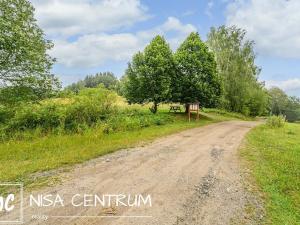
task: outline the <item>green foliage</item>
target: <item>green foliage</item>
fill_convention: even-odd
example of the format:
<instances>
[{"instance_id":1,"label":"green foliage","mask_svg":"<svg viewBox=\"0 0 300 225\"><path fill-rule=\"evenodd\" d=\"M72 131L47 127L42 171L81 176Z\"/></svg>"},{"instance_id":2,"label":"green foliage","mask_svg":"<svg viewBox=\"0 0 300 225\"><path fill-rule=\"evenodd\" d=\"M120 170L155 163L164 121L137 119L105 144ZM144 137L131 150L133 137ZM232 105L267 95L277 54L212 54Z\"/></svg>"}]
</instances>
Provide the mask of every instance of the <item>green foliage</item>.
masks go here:
<instances>
[{"instance_id":1,"label":"green foliage","mask_svg":"<svg viewBox=\"0 0 300 225\"><path fill-rule=\"evenodd\" d=\"M0 58L0 81L2 86L1 89L1 102L4 104L10 103L9 104L24 100L29 101L48 97L56 93L60 86L60 84L56 78L49 73L54 60L46 52L53 47L52 43L49 41L44 39L43 31L39 28L34 17L34 9L30 2L26 0L0 0L0 47L1 51Z\"/></svg>"},{"instance_id":2,"label":"green foliage","mask_svg":"<svg viewBox=\"0 0 300 225\"><path fill-rule=\"evenodd\" d=\"M43 104L45 105L33 104L29 104L19 108L13 118L10 122L8 126L8 131L23 131L28 129L32 129L41 128L46 131L47 130L55 128L63 124L63 119L64 115L63 108L53 103Z\"/></svg>"},{"instance_id":3,"label":"green foliage","mask_svg":"<svg viewBox=\"0 0 300 225\"><path fill-rule=\"evenodd\" d=\"M94 88L100 85L100 84L104 85L105 88L112 90L116 90L118 86L119 81L118 80L114 74L110 72L105 72L103 73L98 73L94 75L90 75L86 76L83 80L81 80L76 83L71 84L70 86L66 87L66 90L70 90L74 92L77 92L82 89L87 88Z\"/></svg>"},{"instance_id":4,"label":"green foliage","mask_svg":"<svg viewBox=\"0 0 300 225\"><path fill-rule=\"evenodd\" d=\"M109 115L116 111L114 104L116 100L117 96L114 92L108 90L102 87L96 88L84 89L75 97L71 99L66 103L52 101L50 100L42 102L38 104L24 104L17 109L14 115L6 124L4 132L9 136L13 135L14 133L28 130L39 129L42 133L46 133L58 131L71 132L81 132L89 127L93 126L99 122L108 118ZM0 111L0 118L5 113Z\"/></svg>"},{"instance_id":5,"label":"green foliage","mask_svg":"<svg viewBox=\"0 0 300 225\"><path fill-rule=\"evenodd\" d=\"M143 92L147 90L142 90L142 89L144 85L142 82L142 76L144 76L143 68L144 64L143 59L143 55L140 51L138 53L134 55L131 63L129 63L128 68L124 77L125 81L124 86L125 86L125 90L124 95L129 103L138 103L140 104L147 100L144 99L144 94Z\"/></svg>"},{"instance_id":6,"label":"green foliage","mask_svg":"<svg viewBox=\"0 0 300 225\"><path fill-rule=\"evenodd\" d=\"M166 113L154 115L140 106L116 105L119 98L115 92L101 86L97 88L87 88L83 89L76 95L69 98L51 99L35 103L20 105L15 112L9 111L4 107L0 107L0 119L2 123L0 134L2 140L13 139L24 139L33 137L39 135L60 134L60 135L76 133L83 133L92 128L97 127L105 133L113 133L123 131L129 131L143 128L155 125L163 125L173 123L174 119L170 114Z\"/></svg>"},{"instance_id":7,"label":"green foliage","mask_svg":"<svg viewBox=\"0 0 300 225\"><path fill-rule=\"evenodd\" d=\"M171 96L170 86L172 77L175 72L174 68L174 64L172 52L169 46L163 37L157 35L145 49L143 53L139 52L133 57L132 61L128 66L126 73L127 81L125 85L126 88L125 95L127 99L130 103L138 103L153 102L153 106L152 111L156 113L158 104L169 100Z\"/></svg>"},{"instance_id":8,"label":"green foliage","mask_svg":"<svg viewBox=\"0 0 300 225\"><path fill-rule=\"evenodd\" d=\"M285 115L287 120L290 122L300 121L300 99L296 97L289 97L285 92L280 89L276 87L269 89L270 101L270 113L273 115Z\"/></svg>"},{"instance_id":9,"label":"green foliage","mask_svg":"<svg viewBox=\"0 0 300 225\"><path fill-rule=\"evenodd\" d=\"M174 56L165 40L159 36L155 37L145 50L136 54L129 65L124 78L124 95L130 103L137 103L154 102L153 107L149 108L151 112L155 113L159 103L168 101L184 103L199 101L202 106L212 107L217 105L221 92L221 82L216 70L216 63L213 54L209 51L207 46L201 40L198 33L191 33L179 48Z\"/></svg>"},{"instance_id":10,"label":"green foliage","mask_svg":"<svg viewBox=\"0 0 300 225\"><path fill-rule=\"evenodd\" d=\"M268 111L269 100L269 96L267 90L263 88L260 84L256 84L258 85L253 85L257 87L249 91L249 98L245 108L244 107L244 111L245 109L249 110L245 113L243 114L254 117L257 116L266 115Z\"/></svg>"},{"instance_id":11,"label":"green foliage","mask_svg":"<svg viewBox=\"0 0 300 225\"><path fill-rule=\"evenodd\" d=\"M218 103L221 93L221 82L217 72L216 64L213 53L209 51L207 45L201 41L198 33L191 33L178 49L174 56L177 68L177 74L173 77L172 88L172 101L175 102L186 103L199 101L203 107L215 107Z\"/></svg>"},{"instance_id":12,"label":"green foliage","mask_svg":"<svg viewBox=\"0 0 300 225\"><path fill-rule=\"evenodd\" d=\"M269 94L271 98L270 101L271 101L270 105L270 109L271 113L275 115L279 115L283 113L284 109L287 107L288 103L288 97L284 91L283 92L280 88L274 87L269 90Z\"/></svg>"},{"instance_id":13,"label":"green foliage","mask_svg":"<svg viewBox=\"0 0 300 225\"><path fill-rule=\"evenodd\" d=\"M101 87L97 89L84 89L80 92L78 96L75 97L75 101L66 109L65 128L67 130L73 131L77 131L84 130L85 126L89 127L93 125L102 120L107 119L108 115L115 111L114 103L117 97L115 93Z\"/></svg>"},{"instance_id":14,"label":"green foliage","mask_svg":"<svg viewBox=\"0 0 300 225\"><path fill-rule=\"evenodd\" d=\"M8 121L13 117L13 110L0 104L0 125L7 122Z\"/></svg>"},{"instance_id":15,"label":"green foliage","mask_svg":"<svg viewBox=\"0 0 300 225\"><path fill-rule=\"evenodd\" d=\"M122 113L121 112L118 116L114 116L110 117L108 121L106 122L105 127L103 131L105 133L117 132L122 131L128 131L137 130L142 128L149 127L155 125L164 125L169 124L174 122L174 118L167 114L159 114L151 115L148 113L143 112L142 114L141 112L135 113L129 113L129 115L128 112L126 114Z\"/></svg>"},{"instance_id":16,"label":"green foliage","mask_svg":"<svg viewBox=\"0 0 300 225\"><path fill-rule=\"evenodd\" d=\"M285 116L281 115L276 116L274 115L269 117L268 116L266 123L268 127L275 128L279 128L284 126L286 121L286 120Z\"/></svg>"},{"instance_id":17,"label":"green foliage","mask_svg":"<svg viewBox=\"0 0 300 225\"><path fill-rule=\"evenodd\" d=\"M235 27L228 27L222 26L218 28L212 28L208 36L207 44L215 55L218 71L222 79L223 83L224 92L220 106L230 111L244 113L242 114L255 116L264 114L266 111L268 101L266 92L262 84L258 82L258 77L260 70L255 64L255 54L253 50L253 42L245 39L246 31Z\"/></svg>"}]
</instances>

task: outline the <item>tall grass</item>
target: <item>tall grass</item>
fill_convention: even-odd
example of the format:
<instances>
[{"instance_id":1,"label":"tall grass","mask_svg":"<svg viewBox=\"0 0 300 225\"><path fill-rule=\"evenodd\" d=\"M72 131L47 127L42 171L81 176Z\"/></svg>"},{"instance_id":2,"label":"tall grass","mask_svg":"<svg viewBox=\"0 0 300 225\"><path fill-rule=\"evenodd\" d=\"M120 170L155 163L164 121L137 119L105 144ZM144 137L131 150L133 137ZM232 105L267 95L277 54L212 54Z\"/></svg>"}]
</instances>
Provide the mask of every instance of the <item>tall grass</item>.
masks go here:
<instances>
[{"instance_id":1,"label":"tall grass","mask_svg":"<svg viewBox=\"0 0 300 225\"><path fill-rule=\"evenodd\" d=\"M130 106L126 104L122 100L115 92L100 87L96 88L83 89L78 95L62 99L52 99L35 104L22 105L15 110L14 114L9 121L3 120L0 133L2 142L10 139L17 140L52 134L65 134L82 133L91 128L101 129L103 133L109 133L139 129L144 127L148 127L152 125L161 125L173 122L174 119L169 114L158 114L154 115L140 106L134 105ZM0 110L0 117L4 112L1 115L1 107Z\"/></svg>"},{"instance_id":2,"label":"tall grass","mask_svg":"<svg viewBox=\"0 0 300 225\"><path fill-rule=\"evenodd\" d=\"M282 115L277 116L273 115L269 117L268 117L266 122L267 126L269 126L271 128L279 128L284 126L286 122L286 117Z\"/></svg>"}]
</instances>

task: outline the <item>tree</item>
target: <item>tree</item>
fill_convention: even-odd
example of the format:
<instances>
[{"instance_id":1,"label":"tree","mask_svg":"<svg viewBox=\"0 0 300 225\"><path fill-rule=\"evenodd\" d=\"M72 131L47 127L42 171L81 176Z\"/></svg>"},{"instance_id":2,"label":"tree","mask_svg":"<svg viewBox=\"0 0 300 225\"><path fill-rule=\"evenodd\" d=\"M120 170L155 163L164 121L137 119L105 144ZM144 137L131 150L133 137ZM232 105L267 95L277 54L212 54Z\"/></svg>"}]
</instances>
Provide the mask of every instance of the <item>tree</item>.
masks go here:
<instances>
[{"instance_id":1,"label":"tree","mask_svg":"<svg viewBox=\"0 0 300 225\"><path fill-rule=\"evenodd\" d=\"M192 32L187 38L179 47L174 56L176 64L177 72L175 76L173 76L172 89L172 101L175 102L186 103L198 101L203 107L215 107L218 103L221 93L221 82L217 73L216 64L213 53L209 51L208 47L201 40L198 33Z\"/></svg>"},{"instance_id":2,"label":"tree","mask_svg":"<svg viewBox=\"0 0 300 225\"><path fill-rule=\"evenodd\" d=\"M249 109L248 114L248 115L252 116L263 115L267 115L268 111L269 100L269 96L267 90L259 83L257 83L255 87L255 84L250 93L249 94L249 99L248 99L246 107Z\"/></svg>"},{"instance_id":3,"label":"tree","mask_svg":"<svg viewBox=\"0 0 300 225\"><path fill-rule=\"evenodd\" d=\"M77 92L82 89L87 87L88 88L94 88L99 86L99 84L103 84L105 88L112 90L116 90L119 82L116 76L111 72L105 72L101 73L98 73L94 75L89 75L84 78L84 79L70 85L65 88L74 92Z\"/></svg>"},{"instance_id":4,"label":"tree","mask_svg":"<svg viewBox=\"0 0 300 225\"><path fill-rule=\"evenodd\" d=\"M157 35L145 49L143 53L140 52L135 55L131 63L130 62L126 71L127 81L125 85L126 87L125 95L128 101L132 103L138 103L153 102L153 106L150 110L155 114L157 110L158 104L162 102L167 101L171 98L171 90L170 92L171 78L175 72L174 67L174 62L172 52L169 46L163 37Z\"/></svg>"},{"instance_id":5,"label":"tree","mask_svg":"<svg viewBox=\"0 0 300 225\"><path fill-rule=\"evenodd\" d=\"M57 79L50 72L52 66L55 61L46 52L53 47L52 43L44 38L43 32L38 26L34 17L34 9L30 2L26 0L1 0L0 5L0 81L2 88L11 93L19 89L24 90L20 93L24 93L24 99L37 99L47 97L60 88L60 84Z\"/></svg>"},{"instance_id":6,"label":"tree","mask_svg":"<svg viewBox=\"0 0 300 225\"><path fill-rule=\"evenodd\" d=\"M119 80L119 81L116 86L116 93L117 91L118 95L123 96L125 96L126 90L126 86L125 86L128 79L126 75L123 75Z\"/></svg>"},{"instance_id":7,"label":"tree","mask_svg":"<svg viewBox=\"0 0 300 225\"><path fill-rule=\"evenodd\" d=\"M117 85L118 81L117 77L112 73L110 72L105 72L103 73L98 73L94 76L88 76L84 79L85 87L93 88L99 86L97 85L102 84L108 89L115 89Z\"/></svg>"},{"instance_id":8,"label":"tree","mask_svg":"<svg viewBox=\"0 0 300 225\"><path fill-rule=\"evenodd\" d=\"M270 100L270 110L271 114L278 115L282 115L284 111L288 106L289 102L288 96L284 91L277 87L273 87L269 90Z\"/></svg>"},{"instance_id":9,"label":"tree","mask_svg":"<svg viewBox=\"0 0 300 225\"><path fill-rule=\"evenodd\" d=\"M141 90L144 86L144 84L142 84L142 78L144 75L144 56L142 52L138 52L133 56L132 61L132 62L128 64L128 67L125 73L124 80L124 87L125 85L124 95L129 103L137 103L142 104L145 100L146 96L145 95L145 91Z\"/></svg>"},{"instance_id":10,"label":"tree","mask_svg":"<svg viewBox=\"0 0 300 225\"><path fill-rule=\"evenodd\" d=\"M258 82L258 76L260 72L260 68L255 65L255 54L253 49L254 43L245 38L246 31L235 27L236 26L228 27L222 26L218 28L212 28L208 36L207 44L214 53L216 59L218 71L222 79L223 83L224 93L222 97L221 106L228 110L247 114L258 115L264 111L260 107L266 107L266 92L263 86L263 84ZM253 104L253 100L254 92L256 96L260 96L261 102ZM257 105L260 109L256 109Z\"/></svg>"},{"instance_id":11,"label":"tree","mask_svg":"<svg viewBox=\"0 0 300 225\"><path fill-rule=\"evenodd\" d=\"M287 120L291 122L295 121L300 120L300 99L296 97L291 97L287 95L284 91L277 87L274 87L269 90L270 100L270 114L275 115L285 115Z\"/></svg>"}]
</instances>

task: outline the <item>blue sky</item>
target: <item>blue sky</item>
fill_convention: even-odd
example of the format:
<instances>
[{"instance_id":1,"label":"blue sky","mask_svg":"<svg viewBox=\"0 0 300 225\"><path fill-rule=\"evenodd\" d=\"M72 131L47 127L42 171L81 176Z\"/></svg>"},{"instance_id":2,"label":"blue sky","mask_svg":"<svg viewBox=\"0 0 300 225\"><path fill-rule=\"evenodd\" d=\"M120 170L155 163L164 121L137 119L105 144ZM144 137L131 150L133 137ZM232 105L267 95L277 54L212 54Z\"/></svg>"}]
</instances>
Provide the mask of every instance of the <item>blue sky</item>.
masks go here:
<instances>
[{"instance_id":1,"label":"blue sky","mask_svg":"<svg viewBox=\"0 0 300 225\"><path fill-rule=\"evenodd\" d=\"M64 85L74 82L89 74L93 74L97 72L112 71L119 77L123 75L128 63L135 52L143 49L156 34L164 35L169 42L174 51L191 31L198 31L204 41L211 26L235 25L247 30L247 38L256 41L255 50L257 54L257 63L262 69L260 80L266 81L266 87L277 86L283 89L289 94L300 96L300 0L294 0L171 0L60 0L31 0L36 9L36 17L40 26L44 29L46 36L54 42L55 48L49 53L57 59L53 72L59 76Z\"/></svg>"}]
</instances>

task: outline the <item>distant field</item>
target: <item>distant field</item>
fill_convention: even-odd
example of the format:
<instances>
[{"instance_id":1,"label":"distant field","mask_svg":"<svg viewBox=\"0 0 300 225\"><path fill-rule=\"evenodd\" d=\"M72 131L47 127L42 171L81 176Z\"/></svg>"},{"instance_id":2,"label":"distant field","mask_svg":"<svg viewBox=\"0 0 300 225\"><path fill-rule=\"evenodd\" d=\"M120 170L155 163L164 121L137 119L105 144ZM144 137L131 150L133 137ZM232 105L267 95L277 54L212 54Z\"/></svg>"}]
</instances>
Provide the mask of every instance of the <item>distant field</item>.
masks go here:
<instances>
[{"instance_id":1,"label":"distant field","mask_svg":"<svg viewBox=\"0 0 300 225\"><path fill-rule=\"evenodd\" d=\"M267 217L265 223L275 225L287 225L300 224L300 124L286 124L286 127L274 129L269 128L264 125L255 128L248 134L246 146L241 153L243 158L248 162L259 189L265 196L265 201Z\"/></svg>"},{"instance_id":2,"label":"distant field","mask_svg":"<svg viewBox=\"0 0 300 225\"><path fill-rule=\"evenodd\" d=\"M4 182L23 181L25 185L29 185L41 182L42 178L36 179L32 174L43 171L47 171L59 168L65 168L69 165L80 163L93 158L124 148L135 146L165 135L180 131L186 129L204 125L215 122L233 119L237 118L222 115L215 113L201 113L200 121L193 120L189 123L185 114L183 113L180 114L168 113L169 106L165 105L160 108L157 116L155 117L164 119L167 116L173 118L171 121L162 123L158 120L154 124L147 127L124 131L118 131L107 134L103 133L103 128L91 128L80 134L58 134L60 135L51 134L43 137L37 136L22 140L12 140L0 143L0 181Z\"/></svg>"}]
</instances>

